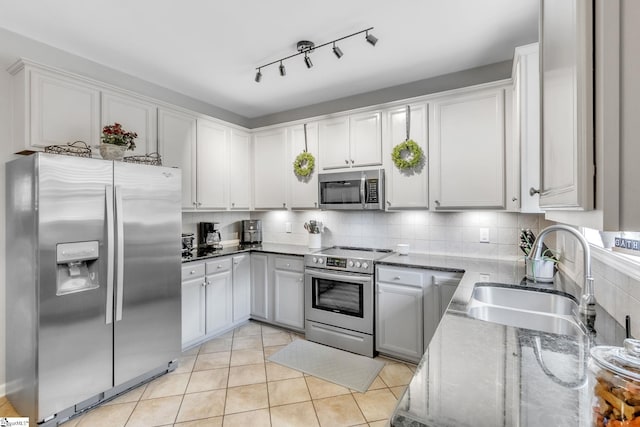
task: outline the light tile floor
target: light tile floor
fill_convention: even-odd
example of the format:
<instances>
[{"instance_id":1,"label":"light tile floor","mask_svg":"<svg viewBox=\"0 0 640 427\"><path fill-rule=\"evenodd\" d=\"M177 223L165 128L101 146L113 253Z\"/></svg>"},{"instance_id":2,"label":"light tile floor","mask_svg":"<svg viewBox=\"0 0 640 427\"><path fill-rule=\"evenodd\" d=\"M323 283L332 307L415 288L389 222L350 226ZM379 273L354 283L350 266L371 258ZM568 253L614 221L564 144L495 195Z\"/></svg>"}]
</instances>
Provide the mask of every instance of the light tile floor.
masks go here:
<instances>
[{"instance_id":1,"label":"light tile floor","mask_svg":"<svg viewBox=\"0 0 640 427\"><path fill-rule=\"evenodd\" d=\"M277 427L318 426L322 427L361 426L381 427L386 425L399 397L412 377L415 365L379 358L386 364L366 393L361 393L268 361L268 357L295 339L305 339L300 335L256 322L249 322L224 335L183 353L179 366L176 370L98 407L81 416L63 424L64 427L150 427L154 426L197 427L267 426ZM0 399L0 416L18 416L5 397Z\"/></svg>"}]
</instances>

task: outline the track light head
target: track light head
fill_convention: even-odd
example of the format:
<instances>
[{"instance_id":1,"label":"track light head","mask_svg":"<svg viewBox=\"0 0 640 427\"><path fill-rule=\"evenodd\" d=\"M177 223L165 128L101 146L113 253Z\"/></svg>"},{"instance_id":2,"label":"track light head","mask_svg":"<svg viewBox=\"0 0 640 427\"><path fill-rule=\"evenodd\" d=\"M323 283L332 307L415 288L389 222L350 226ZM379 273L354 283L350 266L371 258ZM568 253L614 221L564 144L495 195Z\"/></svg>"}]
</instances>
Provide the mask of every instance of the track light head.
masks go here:
<instances>
[{"instance_id":1,"label":"track light head","mask_svg":"<svg viewBox=\"0 0 640 427\"><path fill-rule=\"evenodd\" d=\"M373 46L375 46L378 41L378 40L375 36L371 34L370 35L368 31L366 33L366 41L372 45Z\"/></svg>"},{"instance_id":2,"label":"track light head","mask_svg":"<svg viewBox=\"0 0 640 427\"><path fill-rule=\"evenodd\" d=\"M262 74L259 68L258 70L255 77L255 82L259 83L260 82L262 77Z\"/></svg>"},{"instance_id":3,"label":"track light head","mask_svg":"<svg viewBox=\"0 0 640 427\"><path fill-rule=\"evenodd\" d=\"M281 76L285 76L286 75L286 71L285 67L282 62L280 62L279 71Z\"/></svg>"},{"instance_id":4,"label":"track light head","mask_svg":"<svg viewBox=\"0 0 640 427\"><path fill-rule=\"evenodd\" d=\"M339 47L335 45L335 43L334 42L333 48L333 52L337 58L341 58L343 56L343 52L342 51Z\"/></svg>"},{"instance_id":5,"label":"track light head","mask_svg":"<svg viewBox=\"0 0 640 427\"><path fill-rule=\"evenodd\" d=\"M313 67L313 64L309 56L305 54L305 56L304 61L306 65L309 69Z\"/></svg>"}]
</instances>

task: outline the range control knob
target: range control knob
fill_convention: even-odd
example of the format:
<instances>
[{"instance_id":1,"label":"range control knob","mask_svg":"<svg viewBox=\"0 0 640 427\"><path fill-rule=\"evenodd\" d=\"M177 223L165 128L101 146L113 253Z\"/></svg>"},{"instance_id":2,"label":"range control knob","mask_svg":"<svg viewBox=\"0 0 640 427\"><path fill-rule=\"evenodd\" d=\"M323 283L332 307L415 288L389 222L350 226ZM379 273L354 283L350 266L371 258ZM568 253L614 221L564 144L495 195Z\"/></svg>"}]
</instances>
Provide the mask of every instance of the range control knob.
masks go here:
<instances>
[{"instance_id":1,"label":"range control knob","mask_svg":"<svg viewBox=\"0 0 640 427\"><path fill-rule=\"evenodd\" d=\"M318 262L318 258L314 257L313 256L312 261L313 263L317 263Z\"/></svg>"},{"instance_id":2,"label":"range control knob","mask_svg":"<svg viewBox=\"0 0 640 427\"><path fill-rule=\"evenodd\" d=\"M360 262L356 261L355 263L355 267L358 268L360 268L361 265Z\"/></svg>"},{"instance_id":3,"label":"range control knob","mask_svg":"<svg viewBox=\"0 0 640 427\"><path fill-rule=\"evenodd\" d=\"M347 265L349 266L347 267L353 267L354 263L354 262L350 260Z\"/></svg>"},{"instance_id":4,"label":"range control knob","mask_svg":"<svg viewBox=\"0 0 640 427\"><path fill-rule=\"evenodd\" d=\"M323 264L324 263L324 259L323 258L319 258L318 261L319 264Z\"/></svg>"},{"instance_id":5,"label":"range control knob","mask_svg":"<svg viewBox=\"0 0 640 427\"><path fill-rule=\"evenodd\" d=\"M362 268L365 269L367 269L369 266L367 262L363 262L362 264Z\"/></svg>"}]
</instances>

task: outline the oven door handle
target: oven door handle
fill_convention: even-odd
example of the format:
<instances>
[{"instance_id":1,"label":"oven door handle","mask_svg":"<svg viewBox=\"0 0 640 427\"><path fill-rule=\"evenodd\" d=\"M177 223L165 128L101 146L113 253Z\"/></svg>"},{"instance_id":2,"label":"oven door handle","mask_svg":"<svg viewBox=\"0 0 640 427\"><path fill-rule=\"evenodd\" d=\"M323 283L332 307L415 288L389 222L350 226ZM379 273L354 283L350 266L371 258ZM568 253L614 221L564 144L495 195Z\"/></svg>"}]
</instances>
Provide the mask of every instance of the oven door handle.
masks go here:
<instances>
[{"instance_id":1,"label":"oven door handle","mask_svg":"<svg viewBox=\"0 0 640 427\"><path fill-rule=\"evenodd\" d=\"M341 281L343 282L346 281L362 282L363 283L372 282L372 276L362 276L339 274L330 273L326 272L322 272L315 270L312 273L307 270L306 274L310 275L313 278L325 279Z\"/></svg>"}]
</instances>

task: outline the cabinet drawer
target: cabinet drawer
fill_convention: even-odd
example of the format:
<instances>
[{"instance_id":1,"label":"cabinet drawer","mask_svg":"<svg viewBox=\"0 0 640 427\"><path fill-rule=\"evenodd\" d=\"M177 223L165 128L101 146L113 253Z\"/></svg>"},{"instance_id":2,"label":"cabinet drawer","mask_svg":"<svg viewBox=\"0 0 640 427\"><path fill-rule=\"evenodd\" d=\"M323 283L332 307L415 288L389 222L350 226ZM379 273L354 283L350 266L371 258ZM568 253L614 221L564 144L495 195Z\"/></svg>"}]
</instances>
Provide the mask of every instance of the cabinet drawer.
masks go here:
<instances>
[{"instance_id":1,"label":"cabinet drawer","mask_svg":"<svg viewBox=\"0 0 640 427\"><path fill-rule=\"evenodd\" d=\"M303 258L281 257L275 257L275 268L281 270L287 270L299 272L304 272L304 263Z\"/></svg>"},{"instance_id":2,"label":"cabinet drawer","mask_svg":"<svg viewBox=\"0 0 640 427\"><path fill-rule=\"evenodd\" d=\"M204 263L189 263L182 266L182 276L181 274L182 281L200 277L205 275L205 267Z\"/></svg>"},{"instance_id":3,"label":"cabinet drawer","mask_svg":"<svg viewBox=\"0 0 640 427\"><path fill-rule=\"evenodd\" d=\"M232 258L230 257L228 258L216 259L206 262L206 274L212 274L227 271L231 269L232 263Z\"/></svg>"},{"instance_id":4,"label":"cabinet drawer","mask_svg":"<svg viewBox=\"0 0 640 427\"><path fill-rule=\"evenodd\" d=\"M418 287L422 287L424 275L421 271L410 269L404 269L385 267L378 267L377 272L377 281L381 282L406 285Z\"/></svg>"}]
</instances>

